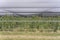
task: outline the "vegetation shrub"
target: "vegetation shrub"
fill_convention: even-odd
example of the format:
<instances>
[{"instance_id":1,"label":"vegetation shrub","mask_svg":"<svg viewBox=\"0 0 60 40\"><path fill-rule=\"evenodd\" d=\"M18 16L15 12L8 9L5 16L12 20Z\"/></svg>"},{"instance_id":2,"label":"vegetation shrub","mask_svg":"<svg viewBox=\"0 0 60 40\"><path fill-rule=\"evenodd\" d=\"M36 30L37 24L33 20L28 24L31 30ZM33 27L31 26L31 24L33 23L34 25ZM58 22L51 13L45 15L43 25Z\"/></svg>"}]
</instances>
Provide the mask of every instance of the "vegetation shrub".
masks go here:
<instances>
[{"instance_id":1,"label":"vegetation shrub","mask_svg":"<svg viewBox=\"0 0 60 40\"><path fill-rule=\"evenodd\" d=\"M35 32L36 30L35 30L36 28L38 32L39 31L42 32L46 29L48 29L49 32L49 29L53 29L54 32L56 32L60 26L60 22L38 22L39 21L44 20L48 21L49 20L60 20L60 17L41 17L37 16L27 17L15 16L11 16L5 15L7 16L1 16L0 19L0 31L12 31L16 30L19 31L24 31L26 29L27 32L28 30L31 31ZM27 21L27 20L30 21L35 20L36 21L37 19L37 22L14 22L13 23L14 19L16 21L24 21L22 20ZM12 22L8 22L10 21L8 20L12 21ZM44 30L39 30L42 29ZM6 21L6 22L5 23L5 21ZM24 30L22 30L22 29L23 29Z\"/></svg>"}]
</instances>

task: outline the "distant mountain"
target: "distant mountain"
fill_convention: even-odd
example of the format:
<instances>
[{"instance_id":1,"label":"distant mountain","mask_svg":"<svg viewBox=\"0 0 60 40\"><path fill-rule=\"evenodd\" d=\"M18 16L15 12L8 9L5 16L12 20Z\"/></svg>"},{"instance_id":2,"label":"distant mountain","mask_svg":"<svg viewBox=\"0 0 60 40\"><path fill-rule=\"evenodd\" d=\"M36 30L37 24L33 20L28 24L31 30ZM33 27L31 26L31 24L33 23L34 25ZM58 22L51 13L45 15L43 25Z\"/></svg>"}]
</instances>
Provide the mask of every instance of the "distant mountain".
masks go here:
<instances>
[{"instance_id":1,"label":"distant mountain","mask_svg":"<svg viewBox=\"0 0 60 40\"><path fill-rule=\"evenodd\" d=\"M20 16L24 17L29 16L27 17L36 16L60 16L60 12L58 12L46 11L47 12L43 12L31 13L23 13L25 14L21 13L10 13L12 14L8 13L7 13L2 14L1 12L0 16L8 15L13 16Z\"/></svg>"},{"instance_id":2,"label":"distant mountain","mask_svg":"<svg viewBox=\"0 0 60 40\"><path fill-rule=\"evenodd\" d=\"M16 15L19 16L34 16L32 15L37 16L60 16L60 12L58 12L46 11L47 12L43 12L32 14L33 13L26 15L28 14L23 15L25 14L17 14L16 12L15 17Z\"/></svg>"}]
</instances>

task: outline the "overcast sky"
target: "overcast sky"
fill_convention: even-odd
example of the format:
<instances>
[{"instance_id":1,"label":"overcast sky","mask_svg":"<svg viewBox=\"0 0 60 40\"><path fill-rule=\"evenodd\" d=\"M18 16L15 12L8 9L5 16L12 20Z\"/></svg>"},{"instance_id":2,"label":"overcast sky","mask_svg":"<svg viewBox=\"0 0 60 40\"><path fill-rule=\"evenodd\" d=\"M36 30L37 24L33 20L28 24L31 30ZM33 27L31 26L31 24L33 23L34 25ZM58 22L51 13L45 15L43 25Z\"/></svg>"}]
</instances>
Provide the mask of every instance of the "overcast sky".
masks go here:
<instances>
[{"instance_id":1,"label":"overcast sky","mask_svg":"<svg viewBox=\"0 0 60 40\"><path fill-rule=\"evenodd\" d=\"M60 1L60 0L0 0L0 7L24 7L22 6L27 7L25 6L30 7L36 7L34 6L39 7L56 7L54 6L59 7L60 7L59 5Z\"/></svg>"},{"instance_id":2,"label":"overcast sky","mask_svg":"<svg viewBox=\"0 0 60 40\"><path fill-rule=\"evenodd\" d=\"M0 7L60 7L60 0L0 0ZM8 10L18 12L22 11L23 12L32 12L30 11L35 12L33 11L37 12L44 11L48 11L46 10L51 11L60 12L60 8L21 8L19 9L0 9L0 11L2 11L7 12L4 10Z\"/></svg>"},{"instance_id":3,"label":"overcast sky","mask_svg":"<svg viewBox=\"0 0 60 40\"><path fill-rule=\"evenodd\" d=\"M0 0L0 2L60 2L60 0Z\"/></svg>"}]
</instances>

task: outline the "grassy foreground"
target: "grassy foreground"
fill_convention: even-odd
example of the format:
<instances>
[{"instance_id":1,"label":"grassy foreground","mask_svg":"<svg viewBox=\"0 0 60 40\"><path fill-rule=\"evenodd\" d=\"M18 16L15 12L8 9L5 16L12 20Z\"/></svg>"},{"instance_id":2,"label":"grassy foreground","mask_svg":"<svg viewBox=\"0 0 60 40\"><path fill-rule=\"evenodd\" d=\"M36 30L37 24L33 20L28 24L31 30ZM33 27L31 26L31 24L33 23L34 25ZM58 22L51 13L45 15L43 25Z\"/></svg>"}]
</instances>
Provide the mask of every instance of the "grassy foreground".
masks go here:
<instances>
[{"instance_id":1,"label":"grassy foreground","mask_svg":"<svg viewBox=\"0 0 60 40\"><path fill-rule=\"evenodd\" d=\"M53 32L13 32L7 31L9 32L4 31L2 32L0 32L0 35L25 35L36 36L60 36L60 33L56 32L55 33Z\"/></svg>"},{"instance_id":2,"label":"grassy foreground","mask_svg":"<svg viewBox=\"0 0 60 40\"><path fill-rule=\"evenodd\" d=\"M56 32L58 33L51 32L49 33L43 32L44 33L38 32L6 32L2 31L4 32L0 32L0 40L60 40L60 33Z\"/></svg>"}]
</instances>

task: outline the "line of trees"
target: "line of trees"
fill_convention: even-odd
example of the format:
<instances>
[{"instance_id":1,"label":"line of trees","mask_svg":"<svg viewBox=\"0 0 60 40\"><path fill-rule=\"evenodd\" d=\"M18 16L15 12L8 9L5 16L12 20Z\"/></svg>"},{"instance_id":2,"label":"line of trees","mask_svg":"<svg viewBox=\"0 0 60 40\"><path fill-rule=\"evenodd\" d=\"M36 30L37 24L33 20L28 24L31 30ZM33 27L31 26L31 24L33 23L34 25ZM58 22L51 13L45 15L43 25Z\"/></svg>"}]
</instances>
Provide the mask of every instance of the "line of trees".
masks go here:
<instances>
[{"instance_id":1,"label":"line of trees","mask_svg":"<svg viewBox=\"0 0 60 40\"><path fill-rule=\"evenodd\" d=\"M0 31L28 31L37 32L35 31L44 32L42 31L53 32L51 31L56 32L57 32L58 28L60 29L59 26L60 28L60 23L58 22L0 22ZM24 17L16 16L18 17L12 16L5 15L7 16L2 16L0 17L0 21L5 20L14 20L12 21L16 20L20 20L18 21L25 20L32 20L30 21L34 20L60 20L60 17L53 17L55 18L51 17L40 17L36 16L28 17ZM59 19L57 19L57 18L58 18Z\"/></svg>"}]
</instances>

